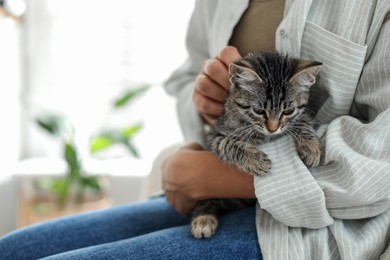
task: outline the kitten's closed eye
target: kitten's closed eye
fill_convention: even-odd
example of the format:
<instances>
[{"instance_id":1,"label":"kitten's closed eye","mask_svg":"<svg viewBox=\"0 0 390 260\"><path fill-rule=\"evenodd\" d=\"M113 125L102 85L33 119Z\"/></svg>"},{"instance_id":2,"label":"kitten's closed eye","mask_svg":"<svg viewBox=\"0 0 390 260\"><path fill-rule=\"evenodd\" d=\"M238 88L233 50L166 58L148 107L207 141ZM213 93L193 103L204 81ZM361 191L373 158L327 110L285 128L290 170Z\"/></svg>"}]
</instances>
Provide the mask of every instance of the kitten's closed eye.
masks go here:
<instances>
[{"instance_id":1,"label":"kitten's closed eye","mask_svg":"<svg viewBox=\"0 0 390 260\"><path fill-rule=\"evenodd\" d=\"M253 108L253 112L257 114L258 115L266 116L266 111L263 109L257 108ZM251 108L251 106L249 105L238 103L240 102L235 101L235 104L242 109L247 110Z\"/></svg>"},{"instance_id":2,"label":"kitten's closed eye","mask_svg":"<svg viewBox=\"0 0 390 260\"><path fill-rule=\"evenodd\" d=\"M297 108L292 108L286 109L282 112L282 116L286 116L286 117L294 115L297 111L300 112L298 111L305 108L305 104L302 104L302 105L295 107Z\"/></svg>"},{"instance_id":3,"label":"kitten's closed eye","mask_svg":"<svg viewBox=\"0 0 390 260\"><path fill-rule=\"evenodd\" d=\"M263 109L258 108L254 108L253 111L258 115L266 116L266 111Z\"/></svg>"},{"instance_id":4,"label":"kitten's closed eye","mask_svg":"<svg viewBox=\"0 0 390 260\"><path fill-rule=\"evenodd\" d=\"M239 107L246 110L246 109L250 109L251 107L251 106L244 104L238 103L240 102L235 101L235 104Z\"/></svg>"},{"instance_id":5,"label":"kitten's closed eye","mask_svg":"<svg viewBox=\"0 0 390 260\"><path fill-rule=\"evenodd\" d=\"M292 108L290 109L285 110L281 113L285 116L289 116L293 114L294 114L295 110L295 108Z\"/></svg>"}]
</instances>

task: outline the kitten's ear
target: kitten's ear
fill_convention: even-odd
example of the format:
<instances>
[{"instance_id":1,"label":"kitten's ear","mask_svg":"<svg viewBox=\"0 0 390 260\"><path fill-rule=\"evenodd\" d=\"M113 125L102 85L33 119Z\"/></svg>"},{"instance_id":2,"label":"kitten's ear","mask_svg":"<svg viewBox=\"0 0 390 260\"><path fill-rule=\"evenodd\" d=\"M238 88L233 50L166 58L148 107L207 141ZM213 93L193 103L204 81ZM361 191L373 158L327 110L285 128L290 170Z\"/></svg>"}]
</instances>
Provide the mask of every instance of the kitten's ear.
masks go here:
<instances>
[{"instance_id":1,"label":"kitten's ear","mask_svg":"<svg viewBox=\"0 0 390 260\"><path fill-rule=\"evenodd\" d=\"M313 85L316 81L316 78L319 71L322 65L322 63L315 61L304 61L299 64L294 75L293 75L289 81L291 84L296 85L305 86L308 88Z\"/></svg>"},{"instance_id":2,"label":"kitten's ear","mask_svg":"<svg viewBox=\"0 0 390 260\"><path fill-rule=\"evenodd\" d=\"M241 64L239 65L235 63L231 63L229 66L229 80L233 87L237 84L244 87L245 86L249 84L247 83L252 83L256 82L258 83L262 83L263 81L259 76L253 69L251 65L249 63L245 63L242 61L240 61Z\"/></svg>"}]
</instances>

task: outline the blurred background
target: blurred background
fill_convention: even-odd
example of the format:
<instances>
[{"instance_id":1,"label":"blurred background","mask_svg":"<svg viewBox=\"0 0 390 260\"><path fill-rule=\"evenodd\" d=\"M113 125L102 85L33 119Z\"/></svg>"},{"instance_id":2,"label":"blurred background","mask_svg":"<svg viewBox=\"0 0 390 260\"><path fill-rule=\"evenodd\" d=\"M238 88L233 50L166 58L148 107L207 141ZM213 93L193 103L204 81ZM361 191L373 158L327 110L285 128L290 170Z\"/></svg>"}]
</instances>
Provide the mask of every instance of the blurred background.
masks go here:
<instances>
[{"instance_id":1,"label":"blurred background","mask_svg":"<svg viewBox=\"0 0 390 260\"><path fill-rule=\"evenodd\" d=\"M164 92L162 85L170 75L186 58L185 45L185 34L195 0L139 0L0 0L0 139L0 236L16 228L59 216L81 211L107 207L139 200L144 181L150 172L155 157L167 146L183 141L177 120L174 100Z\"/></svg>"}]
</instances>

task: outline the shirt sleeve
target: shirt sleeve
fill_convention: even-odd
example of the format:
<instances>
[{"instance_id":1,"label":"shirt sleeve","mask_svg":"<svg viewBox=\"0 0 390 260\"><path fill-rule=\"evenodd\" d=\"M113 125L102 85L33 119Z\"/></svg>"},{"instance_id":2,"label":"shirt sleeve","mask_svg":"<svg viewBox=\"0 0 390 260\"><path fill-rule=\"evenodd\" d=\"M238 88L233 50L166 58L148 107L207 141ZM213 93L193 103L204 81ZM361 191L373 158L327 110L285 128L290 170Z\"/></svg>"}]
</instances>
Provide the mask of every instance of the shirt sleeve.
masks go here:
<instances>
[{"instance_id":1,"label":"shirt sleeve","mask_svg":"<svg viewBox=\"0 0 390 260\"><path fill-rule=\"evenodd\" d=\"M195 2L195 6L189 24L186 37L186 46L188 54L188 57L182 66L177 69L165 83L164 86L167 93L175 97L177 101L178 118L185 140L188 141L203 143L204 139L203 134L203 122L192 101L192 95L194 88L196 77L200 72L204 63L209 56L208 51L208 40L206 26L208 22L206 12L209 12L211 8L206 8L205 1L198 1Z\"/></svg>"},{"instance_id":2,"label":"shirt sleeve","mask_svg":"<svg viewBox=\"0 0 390 260\"><path fill-rule=\"evenodd\" d=\"M390 209L390 39L390 21L383 24L374 47L363 68L354 99L354 106L360 118L349 116L340 116L321 128L326 130L320 139L325 147L325 157L320 167L309 169L302 163L296 151L292 138L285 137L268 144L263 145L259 148L267 153L273 162L273 167L268 177L255 177L255 188L260 207L268 212L277 220L291 227L319 228L327 226L334 222L334 218L343 219L360 219L376 216Z\"/></svg>"}]
</instances>

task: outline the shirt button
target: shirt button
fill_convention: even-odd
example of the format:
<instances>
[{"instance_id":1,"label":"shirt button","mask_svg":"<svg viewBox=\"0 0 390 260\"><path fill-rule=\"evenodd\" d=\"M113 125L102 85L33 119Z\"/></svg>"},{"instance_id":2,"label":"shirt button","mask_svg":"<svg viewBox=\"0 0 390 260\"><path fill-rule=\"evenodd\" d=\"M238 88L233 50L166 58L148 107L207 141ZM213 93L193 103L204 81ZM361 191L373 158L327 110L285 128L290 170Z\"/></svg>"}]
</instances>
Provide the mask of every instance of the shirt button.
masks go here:
<instances>
[{"instance_id":1,"label":"shirt button","mask_svg":"<svg viewBox=\"0 0 390 260\"><path fill-rule=\"evenodd\" d=\"M287 35L285 30L284 29L280 29L279 34L281 37L286 37L286 35Z\"/></svg>"}]
</instances>

